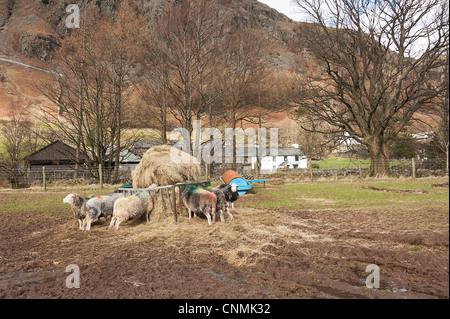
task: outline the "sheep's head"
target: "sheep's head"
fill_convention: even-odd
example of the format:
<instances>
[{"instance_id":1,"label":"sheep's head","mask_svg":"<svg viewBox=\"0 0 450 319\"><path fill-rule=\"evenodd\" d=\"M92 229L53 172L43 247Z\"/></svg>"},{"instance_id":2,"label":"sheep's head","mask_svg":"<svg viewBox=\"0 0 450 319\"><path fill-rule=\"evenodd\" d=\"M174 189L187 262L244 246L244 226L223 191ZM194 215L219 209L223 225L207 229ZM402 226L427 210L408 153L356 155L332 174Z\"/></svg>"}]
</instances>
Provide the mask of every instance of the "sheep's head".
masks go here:
<instances>
[{"instance_id":1,"label":"sheep's head","mask_svg":"<svg viewBox=\"0 0 450 319\"><path fill-rule=\"evenodd\" d=\"M231 191L233 192L237 192L237 187L239 186L235 183L234 183L230 185L231 187Z\"/></svg>"},{"instance_id":2,"label":"sheep's head","mask_svg":"<svg viewBox=\"0 0 450 319\"><path fill-rule=\"evenodd\" d=\"M67 195L63 200L63 204L64 203L72 205L75 203L75 200L77 196L76 194L71 194Z\"/></svg>"},{"instance_id":3,"label":"sheep's head","mask_svg":"<svg viewBox=\"0 0 450 319\"><path fill-rule=\"evenodd\" d=\"M84 199L78 195L76 194L69 194L63 199L63 203L69 204L73 207L80 207L83 205Z\"/></svg>"}]
</instances>

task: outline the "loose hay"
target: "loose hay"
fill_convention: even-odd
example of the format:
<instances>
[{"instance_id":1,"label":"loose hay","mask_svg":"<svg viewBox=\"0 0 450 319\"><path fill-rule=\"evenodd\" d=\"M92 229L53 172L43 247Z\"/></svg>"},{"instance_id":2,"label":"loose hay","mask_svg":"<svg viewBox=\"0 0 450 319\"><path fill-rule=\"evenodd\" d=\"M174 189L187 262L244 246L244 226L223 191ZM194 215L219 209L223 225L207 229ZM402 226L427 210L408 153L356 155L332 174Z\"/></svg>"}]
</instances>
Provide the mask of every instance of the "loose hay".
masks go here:
<instances>
[{"instance_id":1,"label":"loose hay","mask_svg":"<svg viewBox=\"0 0 450 319\"><path fill-rule=\"evenodd\" d=\"M132 182L133 188L146 188L153 184L160 186L173 185L179 183L192 182L196 182L201 172L199 163L194 157L180 150L177 150L177 155L181 158L181 162L174 162L172 159L170 153L173 147L166 145L161 146L157 146L150 149L144 154L140 163L132 173Z\"/></svg>"}]
</instances>

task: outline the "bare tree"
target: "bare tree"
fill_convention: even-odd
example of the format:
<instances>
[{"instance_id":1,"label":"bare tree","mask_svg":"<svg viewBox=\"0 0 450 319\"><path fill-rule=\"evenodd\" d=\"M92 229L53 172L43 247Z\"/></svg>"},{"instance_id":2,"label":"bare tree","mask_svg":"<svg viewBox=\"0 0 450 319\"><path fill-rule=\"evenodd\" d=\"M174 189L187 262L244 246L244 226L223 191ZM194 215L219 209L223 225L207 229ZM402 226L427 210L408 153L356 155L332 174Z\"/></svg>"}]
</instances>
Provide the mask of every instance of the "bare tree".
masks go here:
<instances>
[{"instance_id":1,"label":"bare tree","mask_svg":"<svg viewBox=\"0 0 450 319\"><path fill-rule=\"evenodd\" d=\"M331 124L336 132L348 132L352 138L367 146L371 159L370 176L383 176L388 174L389 166L389 146L395 138L404 128L419 109L432 102L440 92L432 79L431 73L443 65L442 55L448 43L448 4L441 0L394 0L390 1L354 0L333 0L327 1L295 0L302 10L309 14L312 23L304 29L309 47L324 71L320 74L305 76L302 80L305 91L297 100L299 108L311 118Z\"/></svg>"},{"instance_id":2,"label":"bare tree","mask_svg":"<svg viewBox=\"0 0 450 319\"><path fill-rule=\"evenodd\" d=\"M109 98L110 107L114 116L114 125L111 129L112 138L115 142L111 150L110 154L114 156L114 173L113 180L117 180L120 160L120 154L123 149L121 136L125 125L125 118L124 113L126 112L130 99L133 94L133 84L135 77L135 68L137 61L137 55L138 46L142 39L142 35L144 31L144 22L141 16L137 13L137 8L128 0L120 3L116 11L109 18L97 31L101 37L99 40L104 50L106 62L108 70L108 86L110 87Z\"/></svg>"},{"instance_id":3,"label":"bare tree","mask_svg":"<svg viewBox=\"0 0 450 319\"><path fill-rule=\"evenodd\" d=\"M117 178L121 152L124 146L122 139L125 123L125 112L132 94L133 69L136 62L136 47L142 28L143 24L137 13L130 1L123 1L114 13L108 17L101 15L96 7L92 5L85 8L88 12L84 16L81 30L75 30L68 36L61 41L61 46L55 54L54 61L58 86L56 87L51 83L43 83L39 88L52 103L51 105L40 105L38 115L49 131L77 149L77 169L80 153L84 153L91 159L90 166L96 175L98 165L111 165L115 162L113 179Z\"/></svg>"},{"instance_id":4,"label":"bare tree","mask_svg":"<svg viewBox=\"0 0 450 319\"><path fill-rule=\"evenodd\" d=\"M235 131L239 124L244 122L259 123L262 127L263 112L261 96L264 92L261 85L263 81L268 75L265 65L264 55L266 46L266 42L262 34L258 30L237 28L228 32L227 41L228 45L224 52L221 66L222 74L216 85L217 95L220 96L220 102L216 105L220 109L219 118L228 125ZM236 140L233 138L233 167L236 168Z\"/></svg>"},{"instance_id":5,"label":"bare tree","mask_svg":"<svg viewBox=\"0 0 450 319\"><path fill-rule=\"evenodd\" d=\"M449 51L447 47L446 58L446 64L439 73L440 79L438 80L441 84L444 89L442 93L437 97L434 109L438 115L437 129L433 140L438 148L445 154L446 160L446 170L447 176L449 171Z\"/></svg>"},{"instance_id":6,"label":"bare tree","mask_svg":"<svg viewBox=\"0 0 450 319\"><path fill-rule=\"evenodd\" d=\"M168 115L174 100L169 91L171 74L170 63L170 59L164 41L157 35L162 32L158 29L167 27L157 23L152 26L153 33L147 33L145 39L142 43L142 49L139 55L139 67L138 76L140 80L134 83L140 98L146 105L144 118L142 120L144 125L156 128L159 130L162 144L167 144L168 139L167 132L171 129L168 120Z\"/></svg>"},{"instance_id":7,"label":"bare tree","mask_svg":"<svg viewBox=\"0 0 450 319\"><path fill-rule=\"evenodd\" d=\"M37 115L48 131L59 137L64 141L77 148L77 156L81 152L89 156L91 167L95 168L100 164L104 165L106 161L106 155L113 147L115 143L113 131L116 126L115 110L111 107L110 100L111 92L109 84L110 77L109 73L108 57L102 45L102 34L96 31L101 29L104 22L100 15L96 12L91 12L85 18L83 28L75 31L69 36L61 41L61 45L54 57L55 70L57 74L58 88L48 82L42 83L39 88L42 92L52 103L51 105L40 105Z\"/></svg>"},{"instance_id":8,"label":"bare tree","mask_svg":"<svg viewBox=\"0 0 450 319\"><path fill-rule=\"evenodd\" d=\"M211 109L215 99L212 87L218 76L217 64L223 30L220 7L216 1L204 0L186 0L173 5L168 5L162 15L155 33L157 37L155 43L159 45L158 55L166 55L163 59L170 72L168 76L161 74L164 84L159 79L159 83L164 85L173 102L170 111L177 121L185 128L192 132L192 121L199 118L204 114L211 114Z\"/></svg>"},{"instance_id":9,"label":"bare tree","mask_svg":"<svg viewBox=\"0 0 450 319\"><path fill-rule=\"evenodd\" d=\"M17 187L19 183L20 170L20 166L24 164L23 161L24 157L36 151L39 146L39 139L32 129L33 124L30 120L28 112L16 103L12 102L10 106L9 115L9 119L1 122L0 138L1 143L0 164L0 168L6 169L13 188Z\"/></svg>"}]
</instances>

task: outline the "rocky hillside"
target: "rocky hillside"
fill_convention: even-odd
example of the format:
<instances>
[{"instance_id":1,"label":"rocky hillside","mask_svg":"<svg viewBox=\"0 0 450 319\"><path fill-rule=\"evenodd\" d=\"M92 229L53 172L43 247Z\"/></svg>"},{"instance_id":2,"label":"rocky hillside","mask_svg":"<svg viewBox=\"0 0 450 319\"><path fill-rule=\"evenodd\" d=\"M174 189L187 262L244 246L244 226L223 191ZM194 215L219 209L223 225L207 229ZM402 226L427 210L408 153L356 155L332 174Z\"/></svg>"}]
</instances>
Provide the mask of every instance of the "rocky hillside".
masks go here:
<instances>
[{"instance_id":1,"label":"rocky hillside","mask_svg":"<svg viewBox=\"0 0 450 319\"><path fill-rule=\"evenodd\" d=\"M18 55L46 62L51 60L52 52L58 44L59 39L65 36L67 31L65 24L67 0L0 0L0 54ZM254 0L220 0L221 4L235 13L235 20L239 22L260 27L266 32L267 36L272 38L281 46L285 46L287 38L292 36L294 24L289 18L264 4ZM135 0L139 10L149 21L157 16L164 5L175 0ZM106 15L112 11L120 0L87 0L88 4L93 1ZM82 11L84 1L71 1L74 3L78 3Z\"/></svg>"},{"instance_id":2,"label":"rocky hillside","mask_svg":"<svg viewBox=\"0 0 450 319\"><path fill-rule=\"evenodd\" d=\"M48 69L52 59L52 55L59 42L66 34L65 20L68 14L65 10L68 2L64 0L0 0L0 118L8 116L7 111L9 105L14 102L26 106L44 102L33 84L43 77L49 77ZM255 0L220 0L221 4L234 15L234 22L258 27L262 30L273 45L272 51L268 52L270 59L270 65L279 71L292 68L298 52L302 52L299 46L299 33L297 29L300 24L294 22L284 15L262 3ZM149 21L158 16L164 5L178 0L135 0L139 11ZM69 2L79 4L81 11L86 2L97 5L104 14L109 15L120 0L76 0ZM25 66L34 66L31 69Z\"/></svg>"}]
</instances>

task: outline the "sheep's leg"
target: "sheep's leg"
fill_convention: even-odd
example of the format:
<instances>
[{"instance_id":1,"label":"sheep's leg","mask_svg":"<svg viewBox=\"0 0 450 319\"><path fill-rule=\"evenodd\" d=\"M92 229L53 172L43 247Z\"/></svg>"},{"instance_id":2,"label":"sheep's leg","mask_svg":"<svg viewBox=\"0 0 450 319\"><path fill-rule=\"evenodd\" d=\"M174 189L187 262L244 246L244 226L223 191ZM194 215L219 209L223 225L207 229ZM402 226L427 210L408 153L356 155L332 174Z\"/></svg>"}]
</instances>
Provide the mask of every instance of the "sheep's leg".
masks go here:
<instances>
[{"instance_id":1,"label":"sheep's leg","mask_svg":"<svg viewBox=\"0 0 450 319\"><path fill-rule=\"evenodd\" d=\"M87 219L85 227L85 230L90 230L91 228L92 219L89 219L85 218Z\"/></svg>"},{"instance_id":2,"label":"sheep's leg","mask_svg":"<svg viewBox=\"0 0 450 319\"><path fill-rule=\"evenodd\" d=\"M121 222L122 221L117 220L115 224L115 230L118 231L119 230L119 226Z\"/></svg>"},{"instance_id":3,"label":"sheep's leg","mask_svg":"<svg viewBox=\"0 0 450 319\"><path fill-rule=\"evenodd\" d=\"M81 230L85 230L86 226L86 219L85 217L82 221L82 223Z\"/></svg>"},{"instance_id":4,"label":"sheep's leg","mask_svg":"<svg viewBox=\"0 0 450 319\"><path fill-rule=\"evenodd\" d=\"M225 222L225 220L223 210L220 210L219 213L221 222Z\"/></svg>"},{"instance_id":5,"label":"sheep's leg","mask_svg":"<svg viewBox=\"0 0 450 319\"><path fill-rule=\"evenodd\" d=\"M188 209L189 219L193 218L191 216L191 211L188 207Z\"/></svg>"},{"instance_id":6,"label":"sheep's leg","mask_svg":"<svg viewBox=\"0 0 450 319\"><path fill-rule=\"evenodd\" d=\"M83 230L83 224L81 219L78 219L79 227L80 230Z\"/></svg>"},{"instance_id":7,"label":"sheep's leg","mask_svg":"<svg viewBox=\"0 0 450 319\"><path fill-rule=\"evenodd\" d=\"M228 203L227 202L226 212L232 221L233 219L234 221L234 216L231 214Z\"/></svg>"},{"instance_id":8,"label":"sheep's leg","mask_svg":"<svg viewBox=\"0 0 450 319\"><path fill-rule=\"evenodd\" d=\"M214 211L212 212L211 213L211 217L212 223L215 223L216 219L216 216Z\"/></svg>"},{"instance_id":9,"label":"sheep's leg","mask_svg":"<svg viewBox=\"0 0 450 319\"><path fill-rule=\"evenodd\" d=\"M209 226L210 225L212 225L211 217L210 213L204 213L207 218Z\"/></svg>"},{"instance_id":10,"label":"sheep's leg","mask_svg":"<svg viewBox=\"0 0 450 319\"><path fill-rule=\"evenodd\" d=\"M114 227L116 219L112 217L111 220L110 224L108 228L108 230L112 229Z\"/></svg>"},{"instance_id":11,"label":"sheep's leg","mask_svg":"<svg viewBox=\"0 0 450 319\"><path fill-rule=\"evenodd\" d=\"M234 202L232 202L231 205L232 205L232 209L234 209Z\"/></svg>"}]
</instances>

